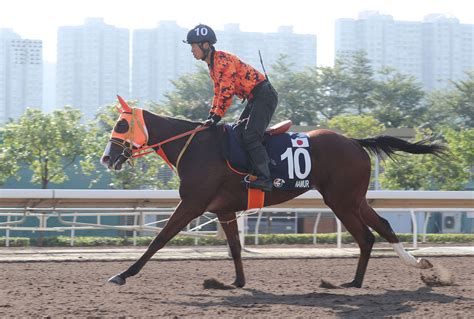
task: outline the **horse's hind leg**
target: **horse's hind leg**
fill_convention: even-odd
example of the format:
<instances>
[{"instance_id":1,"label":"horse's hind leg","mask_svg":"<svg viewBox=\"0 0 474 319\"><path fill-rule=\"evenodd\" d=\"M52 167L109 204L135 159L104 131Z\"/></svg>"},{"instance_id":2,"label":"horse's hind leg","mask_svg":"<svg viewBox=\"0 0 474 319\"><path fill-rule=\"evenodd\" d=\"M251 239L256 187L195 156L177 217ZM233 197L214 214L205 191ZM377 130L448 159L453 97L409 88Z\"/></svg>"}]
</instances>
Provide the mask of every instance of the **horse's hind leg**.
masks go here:
<instances>
[{"instance_id":1,"label":"horse's hind leg","mask_svg":"<svg viewBox=\"0 0 474 319\"><path fill-rule=\"evenodd\" d=\"M388 221L378 215L372 207L365 201L363 201L360 208L360 213L361 217L366 224L377 232L381 236L385 239L390 243L391 243L395 251L405 264L418 268L425 269L433 267L431 263L428 260L421 258L417 260L410 253L406 251L396 235L392 229Z\"/></svg>"},{"instance_id":2,"label":"horse's hind leg","mask_svg":"<svg viewBox=\"0 0 474 319\"><path fill-rule=\"evenodd\" d=\"M244 274L242 261L241 256L241 246L236 218L236 213L231 213L229 214L219 214L218 217L220 223L226 235L227 241L230 248L231 254L234 262L236 274L236 278L232 285L238 287L244 287L245 283L245 278Z\"/></svg>"},{"instance_id":3,"label":"horse's hind leg","mask_svg":"<svg viewBox=\"0 0 474 319\"><path fill-rule=\"evenodd\" d=\"M400 243L398 238L392 229L388 221L378 215L372 207L371 208L365 199L361 204L360 209L360 215L362 219L367 225L373 229L391 244Z\"/></svg>"},{"instance_id":4,"label":"horse's hind leg","mask_svg":"<svg viewBox=\"0 0 474 319\"><path fill-rule=\"evenodd\" d=\"M360 255L354 280L341 285L344 287L355 287L360 288L362 284L370 257L375 238L363 221L360 219L357 205L345 205L347 206L330 207L356 241L360 249Z\"/></svg>"},{"instance_id":5,"label":"horse's hind leg","mask_svg":"<svg viewBox=\"0 0 474 319\"><path fill-rule=\"evenodd\" d=\"M181 201L167 223L161 231L151 243L144 254L132 265L125 271L110 278L109 282L121 285L125 284L126 278L136 275L151 258L156 252L165 246L165 244L177 234L192 220L203 213L204 209L194 202L185 201Z\"/></svg>"}]
</instances>

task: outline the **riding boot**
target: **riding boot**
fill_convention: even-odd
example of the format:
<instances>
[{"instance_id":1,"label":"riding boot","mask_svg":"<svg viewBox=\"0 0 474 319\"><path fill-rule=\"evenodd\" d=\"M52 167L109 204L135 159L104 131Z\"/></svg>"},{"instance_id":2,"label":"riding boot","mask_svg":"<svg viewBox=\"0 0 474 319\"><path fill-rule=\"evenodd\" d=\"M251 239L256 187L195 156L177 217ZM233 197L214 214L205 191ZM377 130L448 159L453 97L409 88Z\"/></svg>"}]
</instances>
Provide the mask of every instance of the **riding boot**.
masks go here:
<instances>
[{"instance_id":1,"label":"riding boot","mask_svg":"<svg viewBox=\"0 0 474 319\"><path fill-rule=\"evenodd\" d=\"M272 191L273 185L270 173L269 165L269 161L268 154L262 144L260 147L255 148L248 152L250 161L252 165L253 172L258 178L254 181L250 182L249 187L254 188L260 189L266 192Z\"/></svg>"}]
</instances>

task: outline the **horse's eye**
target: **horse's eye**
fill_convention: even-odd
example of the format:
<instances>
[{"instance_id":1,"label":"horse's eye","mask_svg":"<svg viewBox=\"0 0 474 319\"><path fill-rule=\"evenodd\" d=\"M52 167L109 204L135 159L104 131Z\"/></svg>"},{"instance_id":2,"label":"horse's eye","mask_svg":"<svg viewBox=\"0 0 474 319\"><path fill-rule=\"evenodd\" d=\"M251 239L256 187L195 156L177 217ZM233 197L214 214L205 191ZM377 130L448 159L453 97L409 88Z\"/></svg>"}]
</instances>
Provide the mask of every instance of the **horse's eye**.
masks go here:
<instances>
[{"instance_id":1,"label":"horse's eye","mask_svg":"<svg viewBox=\"0 0 474 319\"><path fill-rule=\"evenodd\" d=\"M129 130L129 126L128 122L124 119L123 119L119 121L114 128L114 131L121 134L125 133Z\"/></svg>"}]
</instances>

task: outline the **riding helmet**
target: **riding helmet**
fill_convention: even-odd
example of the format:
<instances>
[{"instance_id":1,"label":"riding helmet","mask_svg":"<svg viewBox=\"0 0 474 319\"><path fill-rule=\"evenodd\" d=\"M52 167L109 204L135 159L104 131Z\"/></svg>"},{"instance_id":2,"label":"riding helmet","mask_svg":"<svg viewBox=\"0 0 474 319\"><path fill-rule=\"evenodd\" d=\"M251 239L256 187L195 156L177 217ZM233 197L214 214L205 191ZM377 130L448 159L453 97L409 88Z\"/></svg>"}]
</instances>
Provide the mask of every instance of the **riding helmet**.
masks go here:
<instances>
[{"instance_id":1,"label":"riding helmet","mask_svg":"<svg viewBox=\"0 0 474 319\"><path fill-rule=\"evenodd\" d=\"M216 35L212 28L208 26L203 24L199 24L189 31L187 35L187 39L182 42L190 44L195 43L199 43L208 42L212 45L216 43L217 41Z\"/></svg>"}]
</instances>

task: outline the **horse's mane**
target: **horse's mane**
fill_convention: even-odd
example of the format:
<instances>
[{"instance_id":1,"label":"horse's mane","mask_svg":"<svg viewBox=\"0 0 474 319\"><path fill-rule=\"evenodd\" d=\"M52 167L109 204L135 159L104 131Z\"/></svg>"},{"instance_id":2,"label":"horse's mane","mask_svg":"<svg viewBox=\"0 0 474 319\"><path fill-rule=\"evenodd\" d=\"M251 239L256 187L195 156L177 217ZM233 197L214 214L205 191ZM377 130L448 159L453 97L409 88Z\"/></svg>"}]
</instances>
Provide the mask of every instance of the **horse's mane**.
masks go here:
<instances>
[{"instance_id":1,"label":"horse's mane","mask_svg":"<svg viewBox=\"0 0 474 319\"><path fill-rule=\"evenodd\" d=\"M202 122L195 121L191 121L186 119L183 119L176 117L165 115L158 114L152 111L148 110L143 110L150 113L155 116L167 121L167 122L180 124L184 124L191 125L195 127L202 124Z\"/></svg>"},{"instance_id":2,"label":"horse's mane","mask_svg":"<svg viewBox=\"0 0 474 319\"><path fill-rule=\"evenodd\" d=\"M202 125L202 122L196 121L191 121L186 119L176 118L178 117L166 116L162 116L172 122L175 122L189 124L193 124L195 126Z\"/></svg>"}]
</instances>

